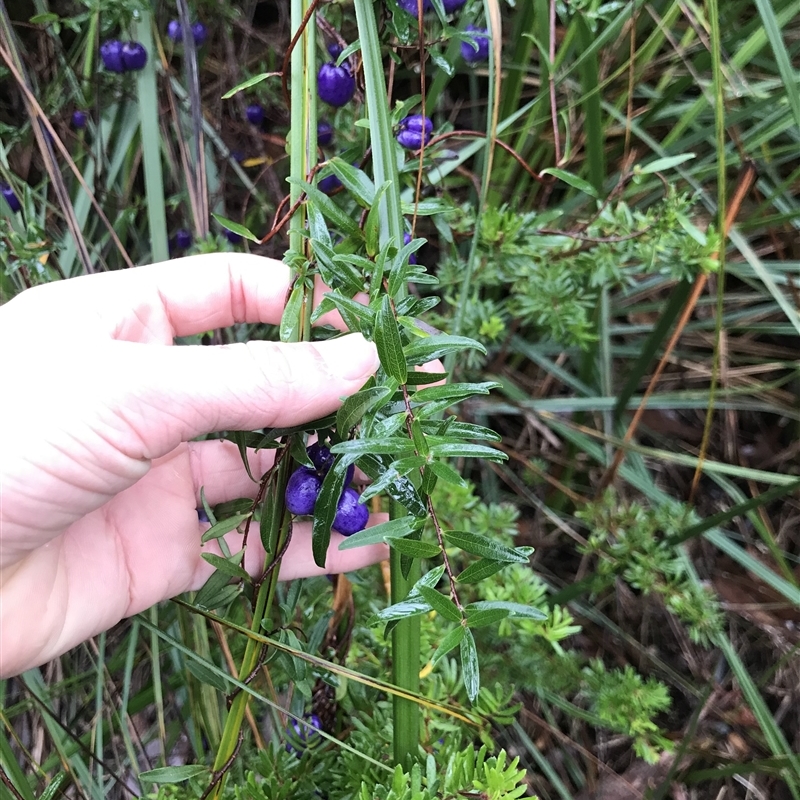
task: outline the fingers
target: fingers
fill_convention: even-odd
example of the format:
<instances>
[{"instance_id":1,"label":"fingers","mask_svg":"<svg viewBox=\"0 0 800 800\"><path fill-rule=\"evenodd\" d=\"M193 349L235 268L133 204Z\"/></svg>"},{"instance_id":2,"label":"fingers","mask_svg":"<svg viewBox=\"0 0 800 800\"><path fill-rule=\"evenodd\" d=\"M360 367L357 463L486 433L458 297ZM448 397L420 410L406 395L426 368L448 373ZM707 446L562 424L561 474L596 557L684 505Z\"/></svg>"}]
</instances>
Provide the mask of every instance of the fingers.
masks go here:
<instances>
[{"instance_id":1,"label":"fingers","mask_svg":"<svg viewBox=\"0 0 800 800\"><path fill-rule=\"evenodd\" d=\"M193 335L239 323L260 323L277 324L280 320L291 285L291 274L287 265L273 259L244 253L210 253L139 267L135 269L102 273L44 285L24 292L7 305L9 313L13 310L30 325L31 317L49 323L69 318L69 335L101 332L115 339L126 341L171 343L175 337ZM323 316L319 324L330 324L340 329L346 328L338 312L333 311ZM327 288L317 276L315 283L315 305L319 304ZM367 296L356 296L359 302L365 301Z\"/></svg>"},{"instance_id":2,"label":"fingers","mask_svg":"<svg viewBox=\"0 0 800 800\"><path fill-rule=\"evenodd\" d=\"M358 390L378 366L377 350L358 333L337 339L314 343L279 344L261 341L218 347L150 347L133 344L117 343L114 348L121 397L116 402L116 419L121 420L120 430L113 432L113 443L130 458L151 459L165 455L179 443L213 431L240 430L300 424L331 413L340 406L341 398Z\"/></svg>"},{"instance_id":3,"label":"fingers","mask_svg":"<svg viewBox=\"0 0 800 800\"><path fill-rule=\"evenodd\" d=\"M209 440L189 443L188 447L195 497L199 508L201 488L210 506L240 498L254 498L258 492L259 480L274 464L274 450L266 449L257 452L251 449L247 450L248 463L255 482L250 478L244 465L238 447L232 442L224 440Z\"/></svg>"},{"instance_id":4,"label":"fingers","mask_svg":"<svg viewBox=\"0 0 800 800\"><path fill-rule=\"evenodd\" d=\"M384 544L368 545L350 550L339 551L339 545L347 538L336 532L332 531L324 569L320 567L314 561L312 550L311 524L307 522L296 522L293 526L292 536L280 567L280 580L288 580L354 571L381 561L389 557L389 547ZM251 531L244 566L252 576L260 577L264 565L264 551L256 531ZM191 589L197 590L206 582L215 569L198 555L198 562ZM235 533L225 537L232 553L236 553L241 547L242 535ZM388 521L388 513L371 514L367 528ZM221 554L215 542L211 542L203 551Z\"/></svg>"},{"instance_id":5,"label":"fingers","mask_svg":"<svg viewBox=\"0 0 800 800\"><path fill-rule=\"evenodd\" d=\"M126 270L95 274L39 286L24 292L7 305L7 311L43 323L47 330L66 319L71 323L66 333L100 332L119 340L170 343L174 337L191 335L241 322L276 324L280 319L290 285L290 268L276 260L243 253L210 253Z\"/></svg>"}]
</instances>

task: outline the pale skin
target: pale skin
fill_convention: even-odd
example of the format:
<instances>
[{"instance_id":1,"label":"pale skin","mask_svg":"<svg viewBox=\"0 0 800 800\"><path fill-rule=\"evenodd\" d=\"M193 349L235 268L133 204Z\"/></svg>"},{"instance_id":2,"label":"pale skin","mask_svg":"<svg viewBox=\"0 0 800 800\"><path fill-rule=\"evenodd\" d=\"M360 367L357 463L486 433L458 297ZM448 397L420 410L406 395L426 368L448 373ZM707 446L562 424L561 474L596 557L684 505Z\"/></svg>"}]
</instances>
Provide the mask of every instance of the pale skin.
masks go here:
<instances>
[{"instance_id":1,"label":"pale skin","mask_svg":"<svg viewBox=\"0 0 800 800\"><path fill-rule=\"evenodd\" d=\"M0 677L10 676L48 661L125 618L186 591L200 588L213 570L201 557L201 533L209 526L197 520L201 486L210 505L255 494L258 486L248 477L235 446L222 440L192 441L201 435L221 430L247 430L304 423L334 411L344 397L359 389L379 365L374 346L355 334L320 343L277 344L259 341L227 346L173 346L173 339L244 322L276 323L280 319L290 281L289 269L278 261L242 254L212 254L123 271L83 277L29 289L0 308L0 341L4 341L3 388L0 403ZM387 557L384 544L338 551L342 537L334 532L324 570L315 565L311 553L309 523L298 522L280 570L282 580L355 570ZM264 558L257 536L250 537L244 566L254 575L262 569ZM273 453L267 450L249 454L256 478L272 465ZM226 538L234 553L241 547L242 536L234 532ZM385 515L372 515L370 525L384 520Z\"/></svg>"}]
</instances>

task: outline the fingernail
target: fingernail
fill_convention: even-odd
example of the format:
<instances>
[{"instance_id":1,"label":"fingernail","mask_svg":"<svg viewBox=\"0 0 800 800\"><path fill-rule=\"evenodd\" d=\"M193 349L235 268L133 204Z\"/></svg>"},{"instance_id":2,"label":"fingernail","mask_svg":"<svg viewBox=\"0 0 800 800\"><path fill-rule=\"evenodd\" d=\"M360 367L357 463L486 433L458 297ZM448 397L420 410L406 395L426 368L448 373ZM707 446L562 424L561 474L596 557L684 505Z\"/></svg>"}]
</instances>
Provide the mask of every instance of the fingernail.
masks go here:
<instances>
[{"instance_id":1,"label":"fingernail","mask_svg":"<svg viewBox=\"0 0 800 800\"><path fill-rule=\"evenodd\" d=\"M351 334L335 340L336 353L334 357L339 368L337 371L347 380L365 379L376 371L379 365L379 361L375 345L365 340L361 334Z\"/></svg>"}]
</instances>

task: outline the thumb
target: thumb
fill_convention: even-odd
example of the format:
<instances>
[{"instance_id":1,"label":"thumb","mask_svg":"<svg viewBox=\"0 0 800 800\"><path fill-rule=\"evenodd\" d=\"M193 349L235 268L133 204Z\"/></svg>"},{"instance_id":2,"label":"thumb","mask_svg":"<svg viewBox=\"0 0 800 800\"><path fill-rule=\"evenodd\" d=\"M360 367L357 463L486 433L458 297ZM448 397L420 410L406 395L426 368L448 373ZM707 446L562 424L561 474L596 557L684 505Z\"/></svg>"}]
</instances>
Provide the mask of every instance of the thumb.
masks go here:
<instances>
[{"instance_id":1,"label":"thumb","mask_svg":"<svg viewBox=\"0 0 800 800\"><path fill-rule=\"evenodd\" d=\"M358 333L323 342L286 344L260 341L223 346L186 346L164 347L115 341L113 347L124 353L123 363L129 360L126 383L128 388L121 399L122 433L131 435L124 450L131 457L151 459L165 455L180 443L210 432L302 424L335 411L340 405L341 398L356 392L379 365L376 348Z\"/></svg>"}]
</instances>

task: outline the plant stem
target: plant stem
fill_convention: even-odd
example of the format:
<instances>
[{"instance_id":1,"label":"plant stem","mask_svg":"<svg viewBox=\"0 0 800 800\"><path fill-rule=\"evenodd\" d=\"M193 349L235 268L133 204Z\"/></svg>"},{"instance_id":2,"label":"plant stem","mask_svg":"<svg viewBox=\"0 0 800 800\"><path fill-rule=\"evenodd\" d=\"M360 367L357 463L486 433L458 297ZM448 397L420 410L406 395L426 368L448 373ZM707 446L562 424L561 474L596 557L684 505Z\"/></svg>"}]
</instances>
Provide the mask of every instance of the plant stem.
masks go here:
<instances>
[{"instance_id":1,"label":"plant stem","mask_svg":"<svg viewBox=\"0 0 800 800\"><path fill-rule=\"evenodd\" d=\"M380 242L382 246L391 239L401 246L403 229L397 167L395 157L396 148L392 134L390 112L375 14L371 0L354 0L364 68L367 112L370 124L370 138L375 186L379 187L388 181L390 185L379 201L382 206L380 217ZM420 642L419 622L416 618L399 622L392 632L393 681L397 686L417 692L419 687ZM418 752L419 740L419 710L415 703L394 697L393 742L395 762L408 768ZM390 563L391 571L391 594L393 603L404 599L420 574L419 561L413 562L407 578L402 577L399 553L392 552ZM391 517L403 516L406 512L393 503L391 509Z\"/></svg>"}]
</instances>

